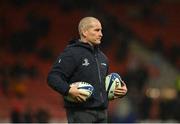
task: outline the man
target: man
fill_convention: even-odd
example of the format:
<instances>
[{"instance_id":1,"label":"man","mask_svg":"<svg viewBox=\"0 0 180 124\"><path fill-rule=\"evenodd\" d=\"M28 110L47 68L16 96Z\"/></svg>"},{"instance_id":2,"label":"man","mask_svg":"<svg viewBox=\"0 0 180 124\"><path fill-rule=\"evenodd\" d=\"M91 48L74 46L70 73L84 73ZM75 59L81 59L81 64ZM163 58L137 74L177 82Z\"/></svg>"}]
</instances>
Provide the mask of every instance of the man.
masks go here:
<instances>
[{"instance_id":1,"label":"man","mask_svg":"<svg viewBox=\"0 0 180 124\"><path fill-rule=\"evenodd\" d=\"M84 17L80 22L78 27L79 31L80 39L78 40L73 40L65 49L58 58L48 76L48 83L51 87L64 96L71 95L77 102L70 102L64 99L67 116L68 122L70 123L74 122L79 123L83 122L90 123L98 123L96 122L107 123L107 112L108 100L104 82L106 77L108 73L108 62L107 58L103 53L98 47L101 42L102 34L102 29L101 24L97 18L91 17ZM93 94L90 98L86 100L86 94L84 94L78 90L76 85L69 85L77 81L81 81L90 83L94 88ZM127 88L125 83L123 81L123 86L115 90L115 98L123 97L127 92Z\"/></svg>"}]
</instances>

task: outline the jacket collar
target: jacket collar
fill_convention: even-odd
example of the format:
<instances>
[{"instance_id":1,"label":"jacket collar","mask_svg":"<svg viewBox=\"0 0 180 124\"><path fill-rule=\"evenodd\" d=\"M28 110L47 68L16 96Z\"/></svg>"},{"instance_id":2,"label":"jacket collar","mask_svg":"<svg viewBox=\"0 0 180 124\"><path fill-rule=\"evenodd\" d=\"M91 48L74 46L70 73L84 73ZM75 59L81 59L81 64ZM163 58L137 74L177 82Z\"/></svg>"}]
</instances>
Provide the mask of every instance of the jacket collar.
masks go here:
<instances>
[{"instance_id":1,"label":"jacket collar","mask_svg":"<svg viewBox=\"0 0 180 124\"><path fill-rule=\"evenodd\" d=\"M91 46L90 44L82 42L78 39L74 39L76 40L72 40L69 42L69 46L80 46L90 50L90 51L95 52L99 50L99 45L95 46Z\"/></svg>"}]
</instances>

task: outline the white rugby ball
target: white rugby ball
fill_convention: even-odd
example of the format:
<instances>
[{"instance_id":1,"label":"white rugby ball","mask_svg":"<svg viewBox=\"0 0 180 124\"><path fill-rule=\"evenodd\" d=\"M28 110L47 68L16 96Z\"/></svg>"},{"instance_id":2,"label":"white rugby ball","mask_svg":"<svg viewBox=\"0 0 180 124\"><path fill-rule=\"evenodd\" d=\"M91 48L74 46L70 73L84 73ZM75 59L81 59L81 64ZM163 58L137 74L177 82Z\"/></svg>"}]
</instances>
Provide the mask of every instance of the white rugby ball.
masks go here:
<instances>
[{"instance_id":1,"label":"white rugby ball","mask_svg":"<svg viewBox=\"0 0 180 124\"><path fill-rule=\"evenodd\" d=\"M76 83L72 83L71 86L73 85L77 85L78 89L79 90L88 96L87 97L86 99L87 99L92 95L94 88L92 85L86 82L74 82ZM75 99L73 98L69 95L67 96L64 97L64 98L69 101L74 102L75 102Z\"/></svg>"},{"instance_id":2,"label":"white rugby ball","mask_svg":"<svg viewBox=\"0 0 180 124\"><path fill-rule=\"evenodd\" d=\"M116 87L121 87L121 84L122 80L119 74L117 73L110 73L112 74L107 75L105 81L105 85L108 97L109 100L112 100L114 97L114 91Z\"/></svg>"}]
</instances>

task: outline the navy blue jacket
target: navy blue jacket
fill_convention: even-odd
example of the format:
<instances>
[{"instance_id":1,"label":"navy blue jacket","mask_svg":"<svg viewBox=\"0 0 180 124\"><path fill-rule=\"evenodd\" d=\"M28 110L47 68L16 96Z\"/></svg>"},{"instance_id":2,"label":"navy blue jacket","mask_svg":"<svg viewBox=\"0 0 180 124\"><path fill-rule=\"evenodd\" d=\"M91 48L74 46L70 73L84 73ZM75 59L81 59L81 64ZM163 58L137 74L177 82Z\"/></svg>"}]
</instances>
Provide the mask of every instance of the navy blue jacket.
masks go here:
<instances>
[{"instance_id":1,"label":"navy blue jacket","mask_svg":"<svg viewBox=\"0 0 180 124\"><path fill-rule=\"evenodd\" d=\"M91 97L86 102L80 103L74 103L70 102L65 99L64 98L65 107L68 108L82 108L80 109L89 108L93 108L106 109L108 105L108 101L107 94L105 88L105 78L108 73L108 60L107 58L99 48L100 47L93 47L89 44L83 43L77 40L75 40L70 44L65 48L65 49L60 55L54 64L48 75L48 82L49 86L64 96L66 96L67 95L70 88L70 84L74 82L82 81L90 83L94 88L94 91Z\"/></svg>"}]
</instances>

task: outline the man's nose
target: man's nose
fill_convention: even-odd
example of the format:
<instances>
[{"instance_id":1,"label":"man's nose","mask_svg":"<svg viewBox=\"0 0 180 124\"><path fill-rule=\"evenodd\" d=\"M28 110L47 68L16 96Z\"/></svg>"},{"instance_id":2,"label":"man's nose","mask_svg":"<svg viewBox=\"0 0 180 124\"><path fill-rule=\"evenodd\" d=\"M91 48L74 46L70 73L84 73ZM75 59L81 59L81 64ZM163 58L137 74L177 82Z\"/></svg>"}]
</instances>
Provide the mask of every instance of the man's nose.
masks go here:
<instances>
[{"instance_id":1,"label":"man's nose","mask_svg":"<svg viewBox=\"0 0 180 124\"><path fill-rule=\"evenodd\" d=\"M102 37L103 35L101 31L99 35Z\"/></svg>"}]
</instances>

